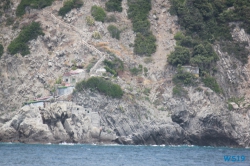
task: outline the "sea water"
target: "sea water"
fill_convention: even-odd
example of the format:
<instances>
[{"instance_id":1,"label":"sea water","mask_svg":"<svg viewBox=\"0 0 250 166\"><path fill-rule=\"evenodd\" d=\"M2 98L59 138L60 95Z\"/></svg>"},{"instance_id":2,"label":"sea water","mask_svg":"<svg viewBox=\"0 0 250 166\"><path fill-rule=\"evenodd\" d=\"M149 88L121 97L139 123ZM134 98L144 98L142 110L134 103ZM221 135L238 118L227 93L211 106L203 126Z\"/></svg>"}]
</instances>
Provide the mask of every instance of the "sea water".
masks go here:
<instances>
[{"instance_id":1,"label":"sea water","mask_svg":"<svg viewBox=\"0 0 250 166\"><path fill-rule=\"evenodd\" d=\"M197 166L231 166L250 166L250 148L237 148L215 147L182 146L134 146L112 145L94 145L72 144L67 144L65 143L57 145L51 144L27 144L5 143L0 143L0 166L74 166Z\"/></svg>"}]
</instances>

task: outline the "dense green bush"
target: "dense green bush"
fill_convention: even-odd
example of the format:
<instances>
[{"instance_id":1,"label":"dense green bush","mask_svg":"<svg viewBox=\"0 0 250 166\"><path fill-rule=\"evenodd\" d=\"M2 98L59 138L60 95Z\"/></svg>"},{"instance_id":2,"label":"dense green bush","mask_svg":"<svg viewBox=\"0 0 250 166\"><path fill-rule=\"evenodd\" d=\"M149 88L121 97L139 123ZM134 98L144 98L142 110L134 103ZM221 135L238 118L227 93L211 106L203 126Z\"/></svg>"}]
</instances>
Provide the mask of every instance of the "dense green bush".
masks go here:
<instances>
[{"instance_id":1,"label":"dense green bush","mask_svg":"<svg viewBox=\"0 0 250 166\"><path fill-rule=\"evenodd\" d=\"M250 0L242 0L238 1L234 0L195 0L187 0L183 1L177 0L171 0L172 5L170 11L173 14L177 14L179 23L185 31L188 36L183 38L179 33L177 36L178 44L182 46L189 47L191 48L194 45L198 45L192 43L192 38L199 39L201 43L207 41L212 43L217 40L220 41L220 44L229 45L224 47L229 54L233 54L239 60L243 63L247 62L248 52L245 47L241 47L240 45L235 42L232 42L232 37L230 33L229 22L238 21L242 22L242 27L250 34ZM205 66L211 62L213 62L215 57L213 55L208 58L199 55L194 59L190 61L197 64L197 63L201 64L202 61L206 61ZM234 8L227 9L232 6Z\"/></svg>"},{"instance_id":2,"label":"dense green bush","mask_svg":"<svg viewBox=\"0 0 250 166\"><path fill-rule=\"evenodd\" d=\"M149 56L155 52L156 50L156 43L155 45L156 39L155 37L151 32L145 35L141 34L142 33L137 33L134 46L134 53L138 54L139 55L144 55Z\"/></svg>"},{"instance_id":3,"label":"dense green bush","mask_svg":"<svg viewBox=\"0 0 250 166\"><path fill-rule=\"evenodd\" d=\"M201 71L208 71L212 69L213 66L214 68L215 63L218 59L218 57L214 51L211 44L209 42L200 40L198 39L193 39L189 36L185 36L185 35L179 32L177 33L176 33L174 38L176 39L177 43L177 45L174 51L169 55L168 60L169 63L176 66L179 64L184 65L182 64L187 64L199 67Z\"/></svg>"},{"instance_id":4,"label":"dense green bush","mask_svg":"<svg viewBox=\"0 0 250 166\"><path fill-rule=\"evenodd\" d=\"M9 53L13 55L13 54L20 53L22 54L20 55L25 55L30 54L28 44L27 46L28 41L35 39L40 35L44 35L40 26L40 23L36 22L32 22L31 24L23 28L19 34L18 37L13 40L10 44L7 49L8 49Z\"/></svg>"},{"instance_id":5,"label":"dense green bush","mask_svg":"<svg viewBox=\"0 0 250 166\"><path fill-rule=\"evenodd\" d=\"M118 58L113 55L111 55L110 58L111 60L110 61L105 59L103 63L104 63L105 67L105 68L107 71L108 72L114 75L115 76L117 76L119 71L123 71L124 69L124 65L122 61Z\"/></svg>"},{"instance_id":6,"label":"dense green bush","mask_svg":"<svg viewBox=\"0 0 250 166\"><path fill-rule=\"evenodd\" d=\"M128 7L129 5L128 14L128 18L132 20L132 22L137 22L139 20L147 20L148 14L150 12L151 8L151 0L138 0L136 1L132 0L128 0Z\"/></svg>"},{"instance_id":7,"label":"dense green bush","mask_svg":"<svg viewBox=\"0 0 250 166\"><path fill-rule=\"evenodd\" d=\"M223 11L228 13L225 15L229 22L230 21L238 21L242 22L242 26L250 35L250 1L248 0L231 0L231 3L227 4L229 6L233 6L234 8L234 10L229 11L231 12ZM230 2L230 0L225 1L228 2Z\"/></svg>"},{"instance_id":8,"label":"dense green bush","mask_svg":"<svg viewBox=\"0 0 250 166\"><path fill-rule=\"evenodd\" d=\"M121 32L117 27L113 25L109 25L108 28L107 28L112 38L115 38L119 40L120 38L120 34Z\"/></svg>"},{"instance_id":9,"label":"dense green bush","mask_svg":"<svg viewBox=\"0 0 250 166\"><path fill-rule=\"evenodd\" d=\"M37 9L39 9L43 8L47 6L50 6L54 0L22 0L18 6L16 12L16 16L20 16L19 17L25 14L25 8L29 6L29 7Z\"/></svg>"},{"instance_id":10,"label":"dense green bush","mask_svg":"<svg viewBox=\"0 0 250 166\"><path fill-rule=\"evenodd\" d=\"M151 0L138 0L136 1L132 0L128 0L128 7L129 5L128 14L128 18L132 19L134 33L135 32L137 33L136 38L134 42L134 53L140 55L145 55L149 56L155 52L156 50L156 43L155 45L156 40L155 36L150 31L150 23L147 19L149 13L151 9Z\"/></svg>"},{"instance_id":11,"label":"dense green bush","mask_svg":"<svg viewBox=\"0 0 250 166\"><path fill-rule=\"evenodd\" d=\"M109 0L109 1L105 3L106 9L107 11L112 12L116 11L121 12L122 12L122 0Z\"/></svg>"},{"instance_id":12,"label":"dense green bush","mask_svg":"<svg viewBox=\"0 0 250 166\"><path fill-rule=\"evenodd\" d=\"M185 48L186 47L176 46L175 49L175 51L171 52L169 56L168 57L168 62L173 65L176 66L180 64L180 65L184 65L189 63L190 59L190 53L189 49Z\"/></svg>"},{"instance_id":13,"label":"dense green bush","mask_svg":"<svg viewBox=\"0 0 250 166\"><path fill-rule=\"evenodd\" d=\"M217 93L221 93L222 91L217 82L216 79L210 76L204 76L206 77L202 78L202 80L205 86L208 87L213 90L213 91Z\"/></svg>"},{"instance_id":14,"label":"dense green bush","mask_svg":"<svg viewBox=\"0 0 250 166\"><path fill-rule=\"evenodd\" d=\"M91 14L97 22L98 21L104 22L104 21L106 17L106 13L103 8L102 8L98 6L94 5L95 6L92 6L91 10Z\"/></svg>"},{"instance_id":15,"label":"dense green bush","mask_svg":"<svg viewBox=\"0 0 250 166\"><path fill-rule=\"evenodd\" d=\"M81 91L84 89L88 88L93 90L97 90L99 92L104 94L108 96L110 96L114 98L121 98L123 96L123 92L120 86L104 79L100 77L91 77L86 81L84 80L76 84L76 91L80 92Z\"/></svg>"},{"instance_id":16,"label":"dense green bush","mask_svg":"<svg viewBox=\"0 0 250 166\"><path fill-rule=\"evenodd\" d=\"M174 76L173 78L173 82L174 84L179 86L183 85L188 86L195 86L196 84L196 82L197 78L191 73L184 71L182 67L180 66L178 66L177 72Z\"/></svg>"},{"instance_id":17,"label":"dense green bush","mask_svg":"<svg viewBox=\"0 0 250 166\"><path fill-rule=\"evenodd\" d=\"M65 0L63 7L60 8L58 13L59 15L64 17L66 14L74 8L79 8L83 6L83 1L81 0L67 0L66 2Z\"/></svg>"},{"instance_id":18,"label":"dense green bush","mask_svg":"<svg viewBox=\"0 0 250 166\"><path fill-rule=\"evenodd\" d=\"M2 56L4 52L4 48L2 44L0 44L0 59L1 57Z\"/></svg>"}]
</instances>

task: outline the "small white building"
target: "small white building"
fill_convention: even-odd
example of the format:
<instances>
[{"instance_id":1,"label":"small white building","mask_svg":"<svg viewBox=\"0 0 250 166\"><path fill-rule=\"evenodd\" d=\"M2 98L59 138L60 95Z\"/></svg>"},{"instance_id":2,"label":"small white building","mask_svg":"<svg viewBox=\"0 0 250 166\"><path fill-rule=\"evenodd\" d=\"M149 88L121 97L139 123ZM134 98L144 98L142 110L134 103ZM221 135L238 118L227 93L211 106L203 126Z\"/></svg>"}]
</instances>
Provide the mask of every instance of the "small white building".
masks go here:
<instances>
[{"instance_id":1,"label":"small white building","mask_svg":"<svg viewBox=\"0 0 250 166\"><path fill-rule=\"evenodd\" d=\"M182 66L183 70L185 71L193 74L197 77L199 77L199 67L187 66Z\"/></svg>"},{"instance_id":2,"label":"small white building","mask_svg":"<svg viewBox=\"0 0 250 166\"><path fill-rule=\"evenodd\" d=\"M102 74L106 73L106 69L104 68L100 68L96 70L96 74L98 75L102 75Z\"/></svg>"},{"instance_id":3,"label":"small white building","mask_svg":"<svg viewBox=\"0 0 250 166\"><path fill-rule=\"evenodd\" d=\"M76 83L84 79L85 77L85 70L81 69L75 69L77 70L72 70L69 72L64 74L63 76L63 80L62 80L65 85L74 86L75 86Z\"/></svg>"}]
</instances>

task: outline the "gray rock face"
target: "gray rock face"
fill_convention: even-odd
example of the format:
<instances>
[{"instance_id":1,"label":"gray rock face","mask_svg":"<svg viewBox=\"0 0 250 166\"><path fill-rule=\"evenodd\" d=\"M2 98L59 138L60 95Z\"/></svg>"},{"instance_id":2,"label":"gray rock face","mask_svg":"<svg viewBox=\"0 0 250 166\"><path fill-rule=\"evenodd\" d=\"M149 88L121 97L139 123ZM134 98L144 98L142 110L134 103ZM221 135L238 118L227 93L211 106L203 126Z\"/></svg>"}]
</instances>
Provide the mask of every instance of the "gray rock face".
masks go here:
<instances>
[{"instance_id":1,"label":"gray rock face","mask_svg":"<svg viewBox=\"0 0 250 166\"><path fill-rule=\"evenodd\" d=\"M156 145L164 144L168 145L175 144L188 144L212 146L228 146L245 147L249 146L250 140L248 136L250 132L249 127L249 115L250 111L248 111L248 117L238 113L227 111L223 103L218 107L219 98L212 92L208 98L210 99L199 98L200 95L194 94L190 95L190 100L194 100L192 102L183 100L182 103L174 103L177 105L172 105L173 108L171 117L160 118L158 111L147 108L140 103L135 101L127 101L107 98L103 98L103 96L89 92L85 92L85 94L79 94L75 96L75 102L80 105L93 110L98 110L101 118L101 125L103 130L115 132L117 137L115 142L122 144L158 144ZM206 106L202 103L208 101L212 102ZM205 106L199 109L197 102ZM197 105L197 110L192 106L195 102Z\"/></svg>"},{"instance_id":2,"label":"gray rock face","mask_svg":"<svg viewBox=\"0 0 250 166\"><path fill-rule=\"evenodd\" d=\"M97 117L98 121L99 116L95 117L91 115L96 113L88 113L81 107L69 102L65 102L63 103L53 103L49 106L45 108L38 108L31 105L22 107L20 111L17 112L15 116L1 126L0 131L0 140L5 142L14 141L30 143L37 142L44 143L53 142L51 143L68 142L84 142L88 143L93 142L97 142L100 137L107 141L111 142L115 137L110 133L104 133L100 135L101 130L99 124L95 123Z\"/></svg>"},{"instance_id":3,"label":"gray rock face","mask_svg":"<svg viewBox=\"0 0 250 166\"><path fill-rule=\"evenodd\" d=\"M172 116L172 120L179 124L185 131L187 141L191 144L206 146L239 146L248 147L250 142L250 138L249 138L247 133L250 133L249 126L249 116L245 116L238 113L231 112L223 110L224 111L217 110L218 112L213 111L209 110L192 115L192 113L186 109L181 109L175 112L174 112Z\"/></svg>"},{"instance_id":4,"label":"gray rock face","mask_svg":"<svg viewBox=\"0 0 250 166\"><path fill-rule=\"evenodd\" d=\"M207 146L222 146L245 147L250 146L250 140L249 136L250 130L250 110L245 115L231 111L224 110L219 107L215 109L212 105L201 110L195 110L185 101L172 106L173 108L171 116L160 117L162 116L158 111L148 107L144 104L132 99L113 99L91 91L86 91L82 94L78 93L74 95L74 102L60 102L52 103L45 108L39 108L31 106L25 106L11 118L1 117L0 134L0 141L16 141L30 143L34 142L49 143L69 142L80 143L107 143L130 144L138 144L142 145L155 144L159 145L163 144L168 145L185 144L189 144ZM215 102L216 98L211 96L211 101Z\"/></svg>"}]
</instances>

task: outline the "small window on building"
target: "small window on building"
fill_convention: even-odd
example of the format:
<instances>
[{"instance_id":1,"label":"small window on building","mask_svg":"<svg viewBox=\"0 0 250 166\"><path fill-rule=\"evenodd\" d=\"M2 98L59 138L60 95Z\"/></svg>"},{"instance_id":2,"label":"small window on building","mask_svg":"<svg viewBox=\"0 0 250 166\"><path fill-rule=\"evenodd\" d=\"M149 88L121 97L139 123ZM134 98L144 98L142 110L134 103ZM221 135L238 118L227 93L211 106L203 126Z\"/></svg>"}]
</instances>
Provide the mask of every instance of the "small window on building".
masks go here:
<instances>
[{"instance_id":1,"label":"small window on building","mask_svg":"<svg viewBox=\"0 0 250 166\"><path fill-rule=\"evenodd\" d=\"M79 108L76 109L79 110Z\"/></svg>"},{"instance_id":2,"label":"small window on building","mask_svg":"<svg viewBox=\"0 0 250 166\"><path fill-rule=\"evenodd\" d=\"M86 112L89 113L89 111Z\"/></svg>"},{"instance_id":3,"label":"small window on building","mask_svg":"<svg viewBox=\"0 0 250 166\"><path fill-rule=\"evenodd\" d=\"M68 82L68 79L65 79L65 82Z\"/></svg>"}]
</instances>

